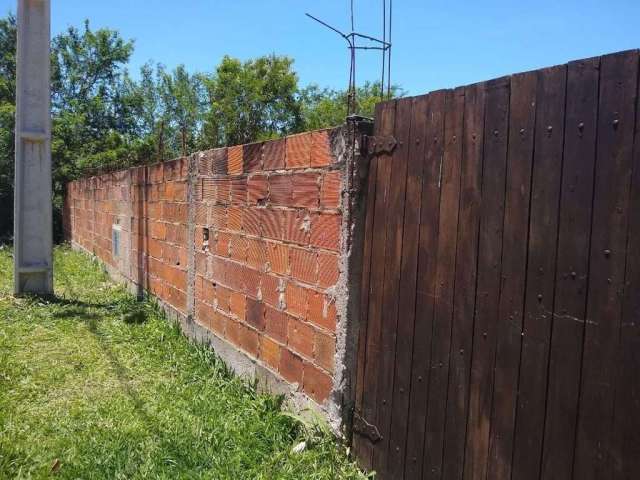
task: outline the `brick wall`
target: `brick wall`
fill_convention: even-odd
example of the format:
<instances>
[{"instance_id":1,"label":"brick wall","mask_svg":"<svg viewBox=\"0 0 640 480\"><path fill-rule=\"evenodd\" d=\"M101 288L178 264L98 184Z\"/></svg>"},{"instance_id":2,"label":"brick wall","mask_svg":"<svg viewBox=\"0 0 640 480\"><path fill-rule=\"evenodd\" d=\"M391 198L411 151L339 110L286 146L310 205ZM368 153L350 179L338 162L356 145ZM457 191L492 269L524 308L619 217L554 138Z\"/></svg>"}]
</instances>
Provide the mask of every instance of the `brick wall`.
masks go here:
<instances>
[{"instance_id":1,"label":"brick wall","mask_svg":"<svg viewBox=\"0 0 640 480\"><path fill-rule=\"evenodd\" d=\"M319 404L326 404L335 390L336 332L345 310L337 308L338 284L345 262L346 248L343 232L347 232L345 211L348 162L335 153L342 129L309 132L272 141L200 152L189 157L80 180L68 185L65 206L65 233L70 242L96 255L120 275L149 292L204 329L221 338ZM114 254L113 229L119 232L119 254Z\"/></svg>"}]
</instances>

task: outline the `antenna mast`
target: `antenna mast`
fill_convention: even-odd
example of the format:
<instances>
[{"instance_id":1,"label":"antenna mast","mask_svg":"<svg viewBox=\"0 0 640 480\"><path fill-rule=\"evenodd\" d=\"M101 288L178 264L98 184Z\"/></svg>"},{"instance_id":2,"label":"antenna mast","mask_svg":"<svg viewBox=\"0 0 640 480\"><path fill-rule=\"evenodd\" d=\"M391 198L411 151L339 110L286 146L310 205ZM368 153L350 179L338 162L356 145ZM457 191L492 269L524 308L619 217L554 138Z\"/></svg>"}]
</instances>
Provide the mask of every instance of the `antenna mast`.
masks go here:
<instances>
[{"instance_id":1,"label":"antenna mast","mask_svg":"<svg viewBox=\"0 0 640 480\"><path fill-rule=\"evenodd\" d=\"M358 111L356 80L356 50L377 50L382 52L382 59L380 89L380 97L384 101L385 74L386 76L387 89L386 96L388 100L391 96L391 26L392 4L393 0L382 0L383 12L383 38L381 39L355 31L354 0L350 0L350 10L351 30L349 33L345 33L324 21L308 13L305 15L313 20L341 36L347 43L350 55L350 60L349 83L347 93L347 112L348 116L356 115ZM387 27L387 11L389 18L389 23Z\"/></svg>"}]
</instances>

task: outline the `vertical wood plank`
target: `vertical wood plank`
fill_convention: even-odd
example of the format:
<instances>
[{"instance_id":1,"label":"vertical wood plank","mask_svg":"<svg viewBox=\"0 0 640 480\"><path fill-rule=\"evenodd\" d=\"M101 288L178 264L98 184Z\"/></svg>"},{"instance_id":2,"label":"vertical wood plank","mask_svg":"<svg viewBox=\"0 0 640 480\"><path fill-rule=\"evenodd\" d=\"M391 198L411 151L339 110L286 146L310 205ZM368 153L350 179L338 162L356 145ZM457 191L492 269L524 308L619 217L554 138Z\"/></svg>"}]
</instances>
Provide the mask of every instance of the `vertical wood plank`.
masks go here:
<instances>
[{"instance_id":1,"label":"vertical wood plank","mask_svg":"<svg viewBox=\"0 0 640 480\"><path fill-rule=\"evenodd\" d=\"M418 252L418 271L416 295L416 315L414 331L413 356L411 371L411 385L406 454L398 460L407 459L405 478L419 478L422 467L422 456L424 441L426 402L433 316L433 299L435 291L435 270L437 258L437 231L440 197L439 178L443 147L444 111L445 91L438 91L429 95L425 139L425 156L421 159L424 163L423 168L421 209Z\"/></svg>"},{"instance_id":2,"label":"vertical wood plank","mask_svg":"<svg viewBox=\"0 0 640 480\"><path fill-rule=\"evenodd\" d=\"M530 212L527 274L522 337L521 362L518 391L519 398L516 414L516 426L514 442L513 478L538 478L544 427L548 356L551 332L557 244L558 208L560 196L565 117L566 65L539 70L536 121L535 146Z\"/></svg>"},{"instance_id":3,"label":"vertical wood plank","mask_svg":"<svg viewBox=\"0 0 640 480\"><path fill-rule=\"evenodd\" d=\"M397 101L395 128L395 136L398 142L390 160L392 165L389 179L390 183L389 197L387 206L386 241L384 284L382 295L382 322L381 353L378 369L378 397L375 423L382 438L374 445L373 468L382 475L386 474L393 393L394 370L397 331L398 305L398 295L403 247L403 234L409 147L411 124L412 99L404 98Z\"/></svg>"},{"instance_id":4,"label":"vertical wood plank","mask_svg":"<svg viewBox=\"0 0 640 480\"><path fill-rule=\"evenodd\" d=\"M375 157L377 175L376 180L376 192L374 210L374 223L371 256L371 269L369 283L369 301L367 317L367 335L362 398L362 408L361 412L364 419L370 423L374 421L376 410L379 361L382 353L380 342L382 330L382 302L384 279L386 242L387 205L390 186L391 158L386 154ZM374 129L375 135L389 135L393 133L394 129L396 102L392 101L376 105L376 124ZM356 435L356 452L364 469L371 469L372 464L373 446L367 437Z\"/></svg>"},{"instance_id":5,"label":"vertical wood plank","mask_svg":"<svg viewBox=\"0 0 640 480\"><path fill-rule=\"evenodd\" d=\"M537 76L535 71L511 77L511 87L506 191L503 244L501 288L499 308L494 386L490 433L488 478L499 480L510 479L520 354L522 321L526 275L528 228L535 123Z\"/></svg>"},{"instance_id":6,"label":"vertical wood plank","mask_svg":"<svg viewBox=\"0 0 640 480\"><path fill-rule=\"evenodd\" d=\"M504 224L505 190L509 109L509 78L503 78L488 82L484 140L484 156L478 262L478 285L476 295L476 307L473 340L472 366L469 393L469 412L467 424L467 438L465 456L464 479L486 479L492 394L501 270L503 228Z\"/></svg>"},{"instance_id":7,"label":"vertical wood plank","mask_svg":"<svg viewBox=\"0 0 640 480\"><path fill-rule=\"evenodd\" d=\"M445 444L443 462L443 478L457 480L462 478L466 437L466 421L468 410L468 396L471 365L471 353L475 300L478 254L479 217L483 166L483 149L486 84L482 83L465 87L464 128L462 143L461 184L457 244L454 301L450 358L450 370L445 430Z\"/></svg>"},{"instance_id":8,"label":"vertical wood plank","mask_svg":"<svg viewBox=\"0 0 640 480\"><path fill-rule=\"evenodd\" d=\"M543 479L571 478L575 445L575 430L581 367L585 312L589 263L589 257L597 117L599 66L601 60L597 58L574 62L568 64L563 164L560 209L553 323L551 339L545 432L541 475Z\"/></svg>"},{"instance_id":9,"label":"vertical wood plank","mask_svg":"<svg viewBox=\"0 0 640 480\"><path fill-rule=\"evenodd\" d=\"M464 103L464 87L446 92L445 109L444 151L441 172L441 191L439 220L437 265L431 366L427 404L427 413L423 468L423 479L441 479L444 441L444 432L447 404L447 394L452 323L454 283L455 279L456 257L462 150Z\"/></svg>"},{"instance_id":10,"label":"vertical wood plank","mask_svg":"<svg viewBox=\"0 0 640 480\"><path fill-rule=\"evenodd\" d=\"M617 378L613 432L615 436L614 479L619 480L637 477L640 473L640 401L640 256L637 250L640 246L640 183L640 99L636 96L636 116L634 142L632 183L631 189L629 234L627 244L627 255L622 318L620 341L620 367Z\"/></svg>"},{"instance_id":11,"label":"vertical wood plank","mask_svg":"<svg viewBox=\"0 0 640 480\"><path fill-rule=\"evenodd\" d=\"M396 352L390 439L389 478L402 478L404 467L404 457L406 450L406 436L409 414L409 397L414 336L415 310L419 236L425 148L425 134L428 111L428 96L422 96L412 99L411 137L408 146L409 150L406 195L402 260L400 274L399 309L396 346Z\"/></svg>"},{"instance_id":12,"label":"vertical wood plank","mask_svg":"<svg viewBox=\"0 0 640 480\"><path fill-rule=\"evenodd\" d=\"M620 334L628 228L630 183L632 166L632 148L637 90L638 56L636 51L605 56L601 58L599 113L598 120L596 170L593 215L593 227L590 258L591 266L589 285L581 390L574 468L574 478L589 479L612 478L613 459L611 427L613 416L614 398L612 394L613 383L618 367L617 363Z\"/></svg>"}]
</instances>

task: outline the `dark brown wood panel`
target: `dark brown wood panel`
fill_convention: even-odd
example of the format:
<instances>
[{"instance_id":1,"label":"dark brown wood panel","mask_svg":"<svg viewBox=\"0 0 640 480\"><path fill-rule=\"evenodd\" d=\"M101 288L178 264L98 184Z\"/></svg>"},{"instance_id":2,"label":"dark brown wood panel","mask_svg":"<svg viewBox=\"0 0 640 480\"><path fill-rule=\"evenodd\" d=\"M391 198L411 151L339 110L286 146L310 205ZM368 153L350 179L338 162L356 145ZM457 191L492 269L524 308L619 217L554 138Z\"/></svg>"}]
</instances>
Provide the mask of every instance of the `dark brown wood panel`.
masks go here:
<instances>
[{"instance_id":1,"label":"dark brown wood panel","mask_svg":"<svg viewBox=\"0 0 640 480\"><path fill-rule=\"evenodd\" d=\"M444 152L440 176L441 191L438 236L437 266L430 373L427 406L426 430L423 467L423 479L440 479L442 474L442 463L447 402L447 393L452 323L454 283L455 278L456 256L462 149L464 102L464 89L460 88L446 93L445 106Z\"/></svg>"},{"instance_id":2,"label":"dark brown wood panel","mask_svg":"<svg viewBox=\"0 0 640 480\"><path fill-rule=\"evenodd\" d=\"M412 114L412 98L399 99L396 108L395 136L398 143L390 160L392 166L390 174L390 191L387 205L386 240L384 287L382 302L382 308L385 330L381 338L382 353L378 368L378 400L375 422L382 438L374 446L373 468L381 473L385 473L389 458L388 454L393 394L394 367L396 347L398 307L398 297L403 249L403 237L405 202Z\"/></svg>"},{"instance_id":3,"label":"dark brown wood panel","mask_svg":"<svg viewBox=\"0 0 640 480\"><path fill-rule=\"evenodd\" d=\"M482 201L481 205L476 303L473 339L472 365L469 392L469 410L467 422L467 436L465 452L464 479L486 479L492 396L493 374L497 333L497 325L502 259L502 237L504 222L505 191L509 106L509 79L498 79L487 84L484 141L484 155L482 185Z\"/></svg>"},{"instance_id":4,"label":"dark brown wood panel","mask_svg":"<svg viewBox=\"0 0 640 480\"><path fill-rule=\"evenodd\" d=\"M450 356L450 368L445 429L445 446L443 458L443 479L462 479L468 407L468 396L471 365L471 351L477 277L479 218L481 200L485 101L486 95L486 83L465 87L464 127L462 143L461 185L458 227L453 317Z\"/></svg>"},{"instance_id":5,"label":"dark brown wood panel","mask_svg":"<svg viewBox=\"0 0 640 480\"><path fill-rule=\"evenodd\" d=\"M379 302L383 294L386 241L387 204L390 187L390 181L391 163L389 155L384 154L374 158L376 175L373 227L370 262L371 266L368 280L370 301L367 310L367 331L365 345L360 347L365 347L363 380L361 384L362 388L362 402L360 411L356 412L369 423L373 421L377 406L377 392L379 360L382 354L380 343L383 329L381 306ZM377 105L376 110L376 123L374 129L375 135L389 135L393 133L395 118L395 100ZM354 438L356 454L366 469L371 469L373 450L373 444L367 439L356 432Z\"/></svg>"},{"instance_id":6,"label":"dark brown wood panel","mask_svg":"<svg viewBox=\"0 0 640 480\"><path fill-rule=\"evenodd\" d=\"M488 477L495 480L510 479L520 353L523 309L525 289L527 257L528 227L535 125L537 77L536 71L511 77L511 86L506 196L504 224L501 287L498 317L497 346L494 376L494 386L491 422Z\"/></svg>"},{"instance_id":7,"label":"dark brown wood panel","mask_svg":"<svg viewBox=\"0 0 640 480\"><path fill-rule=\"evenodd\" d=\"M538 477L544 428L548 354L551 334L557 242L558 214L562 167L562 152L564 139L566 78L566 66L560 66L539 71L536 119L535 146L530 212L527 275L523 322L521 360L519 379L513 459L513 477L525 479Z\"/></svg>"},{"instance_id":8,"label":"dark brown wood panel","mask_svg":"<svg viewBox=\"0 0 640 480\"><path fill-rule=\"evenodd\" d=\"M612 478L614 454L611 430L613 415L615 382L619 347L627 247L630 185L632 166L632 150L637 89L638 55L635 51L601 57L601 61L595 185L593 209L593 227L590 260L590 273L580 402L573 477L587 480Z\"/></svg>"},{"instance_id":9,"label":"dark brown wood panel","mask_svg":"<svg viewBox=\"0 0 640 480\"><path fill-rule=\"evenodd\" d=\"M548 394L542 467L542 479L572 478L576 418L580 381L586 300L589 265L590 237L597 116L599 68L600 58L571 62L568 66L563 163L558 241L558 259L556 267L555 298L548 378Z\"/></svg>"},{"instance_id":10,"label":"dark brown wood panel","mask_svg":"<svg viewBox=\"0 0 640 480\"><path fill-rule=\"evenodd\" d=\"M439 91L431 94L428 98L428 106L425 136L425 149L422 184L422 192L418 252L418 278L415 303L416 315L414 332L413 359L411 370L411 388L406 453L404 458L408 458L406 478L419 478L422 467L426 413L425 406L427 395L433 316L437 239L437 231L440 197L439 178L443 147L444 115L445 92Z\"/></svg>"},{"instance_id":11,"label":"dark brown wood panel","mask_svg":"<svg viewBox=\"0 0 640 480\"><path fill-rule=\"evenodd\" d=\"M376 109L375 136L393 135L398 143L392 154L382 153L371 157L365 225L362 309L355 406L359 424L354 435L354 451L364 468L377 470L379 479L640 479L640 181L640 112L638 108L639 54L632 51L576 62L419 97L383 102Z\"/></svg>"},{"instance_id":12,"label":"dark brown wood panel","mask_svg":"<svg viewBox=\"0 0 640 480\"><path fill-rule=\"evenodd\" d=\"M409 414L409 394L411 387L411 365L413 349L415 314L415 302L417 287L417 273L420 217L421 209L423 169L424 165L426 123L429 110L428 97L424 96L412 99L411 138L408 145L409 150L406 195L406 203L404 217L404 233L399 295L399 309L396 346L395 370L390 434L389 439L390 450L389 478L402 478L404 470L404 457L406 450L406 437Z\"/></svg>"},{"instance_id":13,"label":"dark brown wood panel","mask_svg":"<svg viewBox=\"0 0 640 480\"><path fill-rule=\"evenodd\" d=\"M613 428L614 440L614 479L619 480L637 477L640 470L640 416L633 413L640 411L640 255L637 250L640 243L640 91L636 99L636 119L635 126L631 196L629 211L629 232L627 244L627 258L623 302L623 312L620 339L620 360L617 375L614 424Z\"/></svg>"}]
</instances>

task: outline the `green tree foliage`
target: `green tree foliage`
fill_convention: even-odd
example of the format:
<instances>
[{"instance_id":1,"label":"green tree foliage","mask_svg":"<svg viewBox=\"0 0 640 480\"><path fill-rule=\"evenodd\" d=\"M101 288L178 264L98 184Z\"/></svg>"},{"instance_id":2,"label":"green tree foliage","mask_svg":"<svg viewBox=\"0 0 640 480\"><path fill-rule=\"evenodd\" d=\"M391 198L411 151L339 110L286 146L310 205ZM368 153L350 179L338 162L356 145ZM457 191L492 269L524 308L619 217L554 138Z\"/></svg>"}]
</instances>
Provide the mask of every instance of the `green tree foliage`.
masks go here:
<instances>
[{"instance_id":1,"label":"green tree foliage","mask_svg":"<svg viewBox=\"0 0 640 480\"><path fill-rule=\"evenodd\" d=\"M311 130L341 125L347 116L347 91L319 87L318 85L312 84L300 91L300 101L304 123L304 130ZM367 117L373 117L376 104L386 97L386 92L381 92L380 83L373 83L367 82L356 90L357 114ZM399 86L392 86L390 95L394 98L403 96L404 92Z\"/></svg>"},{"instance_id":2,"label":"green tree foliage","mask_svg":"<svg viewBox=\"0 0 640 480\"><path fill-rule=\"evenodd\" d=\"M239 144L276 137L299 131L303 125L301 110L298 94L298 77L292 69L293 59L271 55L242 63L238 60L225 56L212 76L205 79L210 107L205 119L204 134L205 142L213 146Z\"/></svg>"},{"instance_id":3,"label":"green tree foliage","mask_svg":"<svg viewBox=\"0 0 640 480\"><path fill-rule=\"evenodd\" d=\"M14 16L10 15L0 21L0 237L12 229L13 207L13 187L15 140L14 129L15 107L15 72L16 20Z\"/></svg>"}]
</instances>

